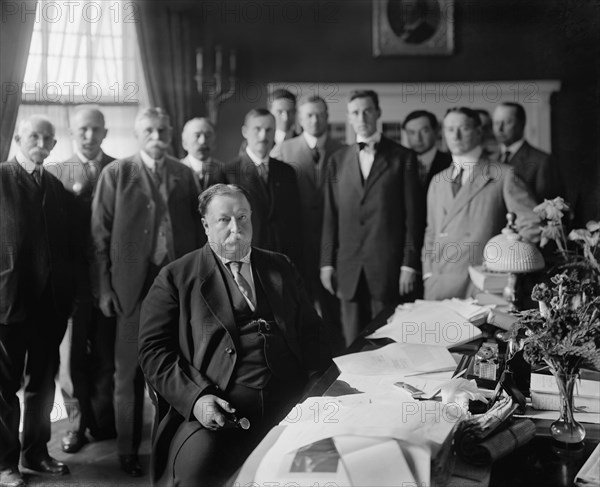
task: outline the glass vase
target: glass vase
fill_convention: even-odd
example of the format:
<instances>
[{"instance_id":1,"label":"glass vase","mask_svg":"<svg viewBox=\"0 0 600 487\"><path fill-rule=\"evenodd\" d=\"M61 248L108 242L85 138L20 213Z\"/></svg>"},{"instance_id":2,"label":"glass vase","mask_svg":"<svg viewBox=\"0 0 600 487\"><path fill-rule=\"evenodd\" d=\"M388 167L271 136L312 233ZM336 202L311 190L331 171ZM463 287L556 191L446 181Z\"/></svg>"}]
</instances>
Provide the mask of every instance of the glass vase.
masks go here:
<instances>
[{"instance_id":1,"label":"glass vase","mask_svg":"<svg viewBox=\"0 0 600 487\"><path fill-rule=\"evenodd\" d=\"M560 398L560 418L551 425L550 430L552 437L559 442L569 444L574 444L582 442L585 437L586 432L583 426L574 419L574 412L573 395L575 384L578 378L578 374L557 374L554 376L558 386Z\"/></svg>"}]
</instances>

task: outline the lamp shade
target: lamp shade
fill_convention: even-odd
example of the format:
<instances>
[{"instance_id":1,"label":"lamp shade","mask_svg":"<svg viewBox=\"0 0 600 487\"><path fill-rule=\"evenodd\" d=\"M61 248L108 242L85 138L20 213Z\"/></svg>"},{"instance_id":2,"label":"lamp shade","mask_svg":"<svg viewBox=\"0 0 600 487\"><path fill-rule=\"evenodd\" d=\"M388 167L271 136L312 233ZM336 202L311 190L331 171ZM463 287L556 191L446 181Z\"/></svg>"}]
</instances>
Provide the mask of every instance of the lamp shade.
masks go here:
<instances>
[{"instance_id":1,"label":"lamp shade","mask_svg":"<svg viewBox=\"0 0 600 487\"><path fill-rule=\"evenodd\" d=\"M499 272L520 273L528 273L538 271L544 269L545 265L544 259L537 246L523 241L521 237L516 231L514 223L516 217L514 213L507 213L507 226L503 229L501 234L496 236L489 240L484 249L484 259L485 265L488 270Z\"/></svg>"}]
</instances>

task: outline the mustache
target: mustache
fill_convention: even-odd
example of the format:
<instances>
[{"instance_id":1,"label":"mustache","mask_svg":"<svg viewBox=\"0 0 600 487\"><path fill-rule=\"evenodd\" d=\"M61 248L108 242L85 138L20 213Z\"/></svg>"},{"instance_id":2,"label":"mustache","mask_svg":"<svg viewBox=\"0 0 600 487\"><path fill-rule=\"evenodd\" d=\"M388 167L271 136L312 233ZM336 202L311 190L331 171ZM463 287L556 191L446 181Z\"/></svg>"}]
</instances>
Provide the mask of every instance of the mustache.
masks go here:
<instances>
[{"instance_id":1,"label":"mustache","mask_svg":"<svg viewBox=\"0 0 600 487\"><path fill-rule=\"evenodd\" d=\"M30 150L28 154L32 160L41 158L42 159L46 159L49 155L50 151L44 148L35 147Z\"/></svg>"},{"instance_id":2,"label":"mustache","mask_svg":"<svg viewBox=\"0 0 600 487\"><path fill-rule=\"evenodd\" d=\"M148 145L149 148L156 148L165 149L165 151L168 147L169 146L165 143L161 141L152 141L154 142L150 142Z\"/></svg>"}]
</instances>

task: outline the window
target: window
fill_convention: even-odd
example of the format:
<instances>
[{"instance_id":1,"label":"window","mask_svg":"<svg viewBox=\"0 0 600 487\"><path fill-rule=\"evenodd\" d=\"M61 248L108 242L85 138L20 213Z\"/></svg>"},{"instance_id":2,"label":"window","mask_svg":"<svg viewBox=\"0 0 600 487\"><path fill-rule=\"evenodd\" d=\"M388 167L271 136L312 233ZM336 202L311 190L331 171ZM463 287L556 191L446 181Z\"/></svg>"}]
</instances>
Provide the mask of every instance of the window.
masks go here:
<instances>
[{"instance_id":1,"label":"window","mask_svg":"<svg viewBox=\"0 0 600 487\"><path fill-rule=\"evenodd\" d=\"M96 106L103 111L109 133L103 144L104 151L114 157L123 157L134 153L137 147L133 135L134 120L140 105L146 105L144 85L135 29L134 14L135 3L114 0L110 2L38 2L36 17L22 92L22 103L19 110L19 120L37 113L46 114L55 125L57 144L48 161L60 161L69 157L73 152L69 131L70 117L76 106L83 104ZM16 151L14 142L10 155Z\"/></svg>"}]
</instances>

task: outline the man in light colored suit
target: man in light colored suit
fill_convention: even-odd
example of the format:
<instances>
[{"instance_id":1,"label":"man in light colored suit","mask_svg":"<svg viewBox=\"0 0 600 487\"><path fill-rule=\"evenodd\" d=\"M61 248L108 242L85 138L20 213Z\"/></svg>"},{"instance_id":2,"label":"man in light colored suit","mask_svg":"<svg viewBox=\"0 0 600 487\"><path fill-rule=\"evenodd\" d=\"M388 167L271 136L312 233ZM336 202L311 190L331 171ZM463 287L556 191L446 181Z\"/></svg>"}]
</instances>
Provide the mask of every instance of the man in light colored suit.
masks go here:
<instances>
[{"instance_id":1,"label":"man in light colored suit","mask_svg":"<svg viewBox=\"0 0 600 487\"><path fill-rule=\"evenodd\" d=\"M198 248L201 243L201 223L197 210L197 189L192 171L177 160L167 155L167 148L172 137L169 116L161 108L148 108L136 117L135 131L140 151L131 157L114 161L105 168L100 177L92 207L92 237L95 249L95 270L98 281L100 307L105 316L117 316L115 396L118 453L122 470L134 477L142 474L137 455L141 439L143 421L144 379L137 362L137 338L141 303L157 274L164 265Z\"/></svg>"},{"instance_id":2,"label":"man in light colored suit","mask_svg":"<svg viewBox=\"0 0 600 487\"><path fill-rule=\"evenodd\" d=\"M526 182L538 202L559 196L561 192L560 178L558 174L558 169L552 160L550 155L532 146L525 140L524 135L526 116L523 106L517 103L505 102L496 107L493 113L493 130L500 149L497 160L513 167L516 174Z\"/></svg>"},{"instance_id":3,"label":"man in light colored suit","mask_svg":"<svg viewBox=\"0 0 600 487\"><path fill-rule=\"evenodd\" d=\"M212 155L214 151L216 142L216 132L212 123L207 119L202 117L189 120L185 125L182 132L182 143L183 147L188 153L186 157L180 161L192 169L196 175L196 181L200 192L215 184L225 182L225 176L223 170L223 163L213 158Z\"/></svg>"},{"instance_id":4,"label":"man in light colored suit","mask_svg":"<svg viewBox=\"0 0 600 487\"><path fill-rule=\"evenodd\" d=\"M274 136L274 145L271 151L270 156L277 159L281 159L280 149L283 142L297 136L296 127L296 95L285 89L278 89L273 92L269 106L269 110L275 118L276 126L276 130Z\"/></svg>"},{"instance_id":5,"label":"man in light colored suit","mask_svg":"<svg viewBox=\"0 0 600 487\"><path fill-rule=\"evenodd\" d=\"M321 251L321 282L331 294L337 294L342 301L342 315L346 344L351 344L371 319L385 308L390 307L414 292L416 279L420 268L420 254L424 223L424 206L417 171L417 161L414 152L385 137L377 130L377 122L381 115L378 96L373 90L352 92L348 105L348 119L357 135L357 144L339 149L329 160L326 184Z\"/></svg>"},{"instance_id":6,"label":"man in light colored suit","mask_svg":"<svg viewBox=\"0 0 600 487\"><path fill-rule=\"evenodd\" d=\"M298 104L298 118L303 131L301 135L284 141L281 146L281 159L291 165L296 171L301 203L303 235L303 251L305 268L301 271L305 276L307 290L311 298L317 305L325 322L331 329L331 342L334 353L341 349L343 344L341 332L340 305L339 300L325 289L320 281L319 260L323 218L325 177L329 157L344 145L328 136L328 111L326 102L320 97L314 95L301 98Z\"/></svg>"},{"instance_id":7,"label":"man in light colored suit","mask_svg":"<svg viewBox=\"0 0 600 487\"><path fill-rule=\"evenodd\" d=\"M74 197L74 223L81 244L79 251L81 255L76 271L76 293L72 317L72 331L69 340L70 357L69 368L72 390L65 383L63 390L70 422L73 426L62 440L62 449L68 453L77 453L87 442L86 429L96 441L116 437L113 402L114 386L114 362L115 320L111 317L105 317L93 300L89 268L91 263L89 248L91 241L90 227L92 199L100 173L114 159L103 152L101 146L107 134L104 116L99 109L80 106L75 112L71 122L71 134L75 147L75 153L66 161L51 165L47 168L55 173L65 187Z\"/></svg>"},{"instance_id":8,"label":"man in light colored suit","mask_svg":"<svg viewBox=\"0 0 600 487\"><path fill-rule=\"evenodd\" d=\"M510 166L491 161L483 150L480 118L476 112L468 108L457 107L448 110L443 122L443 129L447 144L453 157L453 164L438 175L430 184L427 197L427 225L425 233L425 243L422 255L425 299L466 298L474 291L468 272L468 266L482 264L485 244L506 225L506 212L513 212L517 214L516 225L523 238L531 242L537 242L539 238L539 219L532 210L536 203L525 183Z\"/></svg>"}]
</instances>

